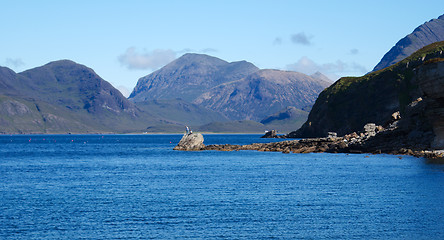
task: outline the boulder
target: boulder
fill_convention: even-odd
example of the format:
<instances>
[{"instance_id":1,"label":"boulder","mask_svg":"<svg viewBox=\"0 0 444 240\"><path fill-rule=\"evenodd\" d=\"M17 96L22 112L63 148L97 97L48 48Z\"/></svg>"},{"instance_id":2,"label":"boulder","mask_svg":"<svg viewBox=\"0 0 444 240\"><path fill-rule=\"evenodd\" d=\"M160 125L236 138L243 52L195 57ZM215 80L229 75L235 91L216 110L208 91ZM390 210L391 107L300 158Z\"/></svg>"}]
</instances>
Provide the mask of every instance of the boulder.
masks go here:
<instances>
[{"instance_id":1,"label":"boulder","mask_svg":"<svg viewBox=\"0 0 444 240\"><path fill-rule=\"evenodd\" d=\"M337 133L335 132L328 132L328 136L326 137L331 138L336 138L337 137Z\"/></svg>"},{"instance_id":2,"label":"boulder","mask_svg":"<svg viewBox=\"0 0 444 240\"><path fill-rule=\"evenodd\" d=\"M184 134L184 135L176 147L174 147L174 150L189 151L197 151L201 150L206 146L203 144L204 140L203 135L199 133L191 133L187 134Z\"/></svg>"},{"instance_id":3,"label":"boulder","mask_svg":"<svg viewBox=\"0 0 444 240\"><path fill-rule=\"evenodd\" d=\"M266 135L261 136L261 138L277 138L277 134L275 130L270 130L272 131L268 131L264 134Z\"/></svg>"},{"instance_id":4,"label":"boulder","mask_svg":"<svg viewBox=\"0 0 444 240\"><path fill-rule=\"evenodd\" d=\"M365 136L366 135L371 136L375 136L376 134L376 125L373 123L367 123L364 127Z\"/></svg>"}]
</instances>

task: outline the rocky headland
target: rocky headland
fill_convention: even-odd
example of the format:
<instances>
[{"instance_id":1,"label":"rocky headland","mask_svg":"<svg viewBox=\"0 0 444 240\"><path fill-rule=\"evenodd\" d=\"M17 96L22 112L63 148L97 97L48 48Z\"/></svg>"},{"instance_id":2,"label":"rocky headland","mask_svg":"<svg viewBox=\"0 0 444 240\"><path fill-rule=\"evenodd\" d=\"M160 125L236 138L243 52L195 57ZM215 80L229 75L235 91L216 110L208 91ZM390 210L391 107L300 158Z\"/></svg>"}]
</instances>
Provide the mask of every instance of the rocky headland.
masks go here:
<instances>
[{"instance_id":1,"label":"rocky headland","mask_svg":"<svg viewBox=\"0 0 444 240\"><path fill-rule=\"evenodd\" d=\"M334 128L323 128L326 137L315 137L269 143L255 143L247 145L208 145L194 150L207 150L230 151L246 150L269 151L288 153L316 153L320 152L335 153L357 153L409 155L444 160L444 120L444 62L443 53L444 41L432 45L407 60L410 62L401 62L404 66L397 65L398 68L405 68L405 72L398 69L398 77L402 74L407 75L405 90L399 90L398 99L395 109L388 117L378 118L376 123L368 123L361 125L360 131L351 131L347 134L342 133L347 129L353 129L346 126L337 128L342 132L337 133ZM346 103L341 106L335 106L336 110L342 112L348 109L352 111ZM373 80L373 74L363 83L356 82L355 85L366 85ZM331 105L322 105L317 101L314 110L327 108ZM270 131L263 137L278 137L275 131ZM360 88L348 88L341 92L350 92ZM315 127L316 122L310 123L310 116L307 124ZM400 103L409 99L414 99L407 104ZM331 93L330 99L335 99L335 93ZM347 125L347 119L343 119L342 124ZM382 76L377 76L377 81L382 80ZM296 136L290 134L285 137L291 138ZM365 91L378 91L375 89L366 89ZM363 105L356 111L362 111ZM393 71L393 69L388 69L384 71Z\"/></svg>"}]
</instances>

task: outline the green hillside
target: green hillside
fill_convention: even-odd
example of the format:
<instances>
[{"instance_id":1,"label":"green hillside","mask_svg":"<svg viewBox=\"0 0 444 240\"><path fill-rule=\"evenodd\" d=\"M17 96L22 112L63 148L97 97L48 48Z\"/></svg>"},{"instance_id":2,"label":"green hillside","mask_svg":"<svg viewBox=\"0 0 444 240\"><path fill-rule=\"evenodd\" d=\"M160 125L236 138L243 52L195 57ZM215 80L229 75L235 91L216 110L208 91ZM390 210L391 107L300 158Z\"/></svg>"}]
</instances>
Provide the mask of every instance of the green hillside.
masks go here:
<instances>
[{"instance_id":1,"label":"green hillside","mask_svg":"<svg viewBox=\"0 0 444 240\"><path fill-rule=\"evenodd\" d=\"M383 125L391 119L391 114L397 111L401 111L401 116L407 104L421 96L421 94L415 79L415 68L429 60L444 57L444 42L437 42L421 49L402 61L396 64L381 70L373 72L361 77L346 77L342 78L321 93L315 103L309 115L308 119L300 129L289 134L290 137L319 137L326 136L329 131L337 132L340 135L356 131L360 131L365 124L370 122Z\"/></svg>"}]
</instances>

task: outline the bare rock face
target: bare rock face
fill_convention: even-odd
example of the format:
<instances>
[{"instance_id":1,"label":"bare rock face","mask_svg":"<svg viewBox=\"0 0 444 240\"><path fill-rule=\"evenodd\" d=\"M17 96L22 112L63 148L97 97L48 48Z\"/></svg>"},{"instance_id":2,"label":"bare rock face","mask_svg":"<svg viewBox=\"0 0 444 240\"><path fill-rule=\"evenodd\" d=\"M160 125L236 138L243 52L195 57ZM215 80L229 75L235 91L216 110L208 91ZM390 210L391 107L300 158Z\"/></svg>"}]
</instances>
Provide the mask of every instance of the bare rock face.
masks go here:
<instances>
[{"instance_id":1,"label":"bare rock face","mask_svg":"<svg viewBox=\"0 0 444 240\"><path fill-rule=\"evenodd\" d=\"M189 151L197 151L201 150L206 146L203 144L204 140L203 135L199 133L192 133L188 134L184 134L184 135L176 147L174 147L174 150Z\"/></svg>"},{"instance_id":2,"label":"bare rock face","mask_svg":"<svg viewBox=\"0 0 444 240\"><path fill-rule=\"evenodd\" d=\"M437 62L432 62L425 65L418 69L418 74L419 84L420 88L424 95L424 100L427 104L425 111L426 116L432 124L433 130L435 137L432 143L432 148L437 149L444 149L444 61Z\"/></svg>"}]
</instances>

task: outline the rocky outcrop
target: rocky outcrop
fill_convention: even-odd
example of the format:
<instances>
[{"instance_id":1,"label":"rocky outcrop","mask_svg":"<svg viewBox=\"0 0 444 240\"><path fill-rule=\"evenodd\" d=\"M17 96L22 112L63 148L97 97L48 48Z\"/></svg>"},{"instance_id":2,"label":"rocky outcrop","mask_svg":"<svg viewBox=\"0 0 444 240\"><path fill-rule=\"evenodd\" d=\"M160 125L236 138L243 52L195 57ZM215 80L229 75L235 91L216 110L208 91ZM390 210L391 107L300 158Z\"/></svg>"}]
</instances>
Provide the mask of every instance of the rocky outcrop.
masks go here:
<instances>
[{"instance_id":1,"label":"rocky outcrop","mask_svg":"<svg viewBox=\"0 0 444 240\"><path fill-rule=\"evenodd\" d=\"M392 65L402 60L421 48L435 42L444 41L444 15L441 15L439 18L430 20L430 21L423 24L416 28L413 32L397 42L396 45L389 50L375 67L373 70L374 71L380 70Z\"/></svg>"},{"instance_id":2,"label":"rocky outcrop","mask_svg":"<svg viewBox=\"0 0 444 240\"><path fill-rule=\"evenodd\" d=\"M205 148L203 135L199 133L191 133L187 134L184 134L182 138L176 147L174 147L174 150L189 151L197 151L201 150Z\"/></svg>"},{"instance_id":3,"label":"rocky outcrop","mask_svg":"<svg viewBox=\"0 0 444 240\"><path fill-rule=\"evenodd\" d=\"M277 131L275 130L270 130L272 131L268 131L262 136L260 137L262 138L287 138L283 135L277 135Z\"/></svg>"},{"instance_id":4,"label":"rocky outcrop","mask_svg":"<svg viewBox=\"0 0 444 240\"><path fill-rule=\"evenodd\" d=\"M430 45L416 52L409 57L398 63L381 71L370 73L361 77L350 77L342 78L321 93L315 103L309 115L308 119L299 130L288 134L289 138L321 137L326 136L328 132L337 132L339 136L354 132L360 131L366 123L374 123L377 125L384 125L392 118L392 114L399 111L401 116L405 115L409 104L423 95L418 86L418 79L415 72L429 60L439 58L444 58L444 42L439 42Z\"/></svg>"}]
</instances>

